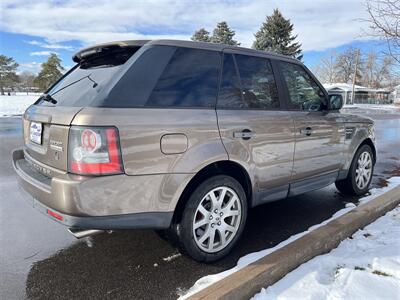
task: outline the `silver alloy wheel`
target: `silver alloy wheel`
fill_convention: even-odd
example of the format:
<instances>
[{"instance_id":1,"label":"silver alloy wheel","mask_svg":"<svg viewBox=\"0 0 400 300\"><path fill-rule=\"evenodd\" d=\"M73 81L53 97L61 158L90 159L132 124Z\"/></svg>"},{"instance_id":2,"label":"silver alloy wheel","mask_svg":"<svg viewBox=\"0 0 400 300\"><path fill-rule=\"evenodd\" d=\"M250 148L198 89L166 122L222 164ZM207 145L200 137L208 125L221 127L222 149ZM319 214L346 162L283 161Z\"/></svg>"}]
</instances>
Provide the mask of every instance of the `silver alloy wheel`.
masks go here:
<instances>
[{"instance_id":1,"label":"silver alloy wheel","mask_svg":"<svg viewBox=\"0 0 400 300\"><path fill-rule=\"evenodd\" d=\"M360 190L363 190L368 184L372 175L372 160L371 156L369 152L365 151L360 154L357 164L355 181L357 186Z\"/></svg>"},{"instance_id":2,"label":"silver alloy wheel","mask_svg":"<svg viewBox=\"0 0 400 300\"><path fill-rule=\"evenodd\" d=\"M208 253L212 253L217 252L225 248L233 239L235 237L240 225L242 211L241 203L237 194L233 189L225 186L220 186L208 192L200 202L194 215L193 224L193 236L198 247L202 250Z\"/></svg>"}]
</instances>

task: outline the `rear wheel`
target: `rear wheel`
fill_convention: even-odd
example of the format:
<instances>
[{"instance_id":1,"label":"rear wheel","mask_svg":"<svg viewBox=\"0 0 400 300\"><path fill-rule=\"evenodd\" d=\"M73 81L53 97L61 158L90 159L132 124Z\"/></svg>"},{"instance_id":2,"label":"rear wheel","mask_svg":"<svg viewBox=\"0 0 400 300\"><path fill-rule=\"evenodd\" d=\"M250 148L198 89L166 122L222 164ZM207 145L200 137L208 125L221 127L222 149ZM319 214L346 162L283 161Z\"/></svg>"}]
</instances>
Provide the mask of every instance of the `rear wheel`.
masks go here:
<instances>
[{"instance_id":1,"label":"rear wheel","mask_svg":"<svg viewBox=\"0 0 400 300\"><path fill-rule=\"evenodd\" d=\"M354 157L351 165L346 179L338 181L335 183L338 190L344 194L353 195L361 195L365 194L368 190L372 179L373 170L374 166L374 160L372 150L369 145L362 145L357 151Z\"/></svg>"},{"instance_id":2,"label":"rear wheel","mask_svg":"<svg viewBox=\"0 0 400 300\"><path fill-rule=\"evenodd\" d=\"M179 243L180 250L194 259L201 262L211 262L220 259L229 253L239 239L243 231L247 215L247 201L245 193L241 184L231 177L223 175L219 175L210 178L199 185L192 194L188 200L183 211L182 217L180 222L174 226Z\"/></svg>"}]
</instances>

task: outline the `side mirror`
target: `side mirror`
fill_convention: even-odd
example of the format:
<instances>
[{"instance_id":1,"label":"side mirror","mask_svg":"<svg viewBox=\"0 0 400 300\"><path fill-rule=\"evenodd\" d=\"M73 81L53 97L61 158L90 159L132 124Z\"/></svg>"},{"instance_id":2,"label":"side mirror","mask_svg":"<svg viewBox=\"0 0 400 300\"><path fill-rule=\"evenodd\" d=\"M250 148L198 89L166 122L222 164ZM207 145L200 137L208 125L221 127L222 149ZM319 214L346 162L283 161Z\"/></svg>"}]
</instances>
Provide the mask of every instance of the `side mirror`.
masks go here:
<instances>
[{"instance_id":1,"label":"side mirror","mask_svg":"<svg viewBox=\"0 0 400 300\"><path fill-rule=\"evenodd\" d=\"M340 110L343 106L343 98L341 94L332 94L330 95L329 96L329 110Z\"/></svg>"}]
</instances>

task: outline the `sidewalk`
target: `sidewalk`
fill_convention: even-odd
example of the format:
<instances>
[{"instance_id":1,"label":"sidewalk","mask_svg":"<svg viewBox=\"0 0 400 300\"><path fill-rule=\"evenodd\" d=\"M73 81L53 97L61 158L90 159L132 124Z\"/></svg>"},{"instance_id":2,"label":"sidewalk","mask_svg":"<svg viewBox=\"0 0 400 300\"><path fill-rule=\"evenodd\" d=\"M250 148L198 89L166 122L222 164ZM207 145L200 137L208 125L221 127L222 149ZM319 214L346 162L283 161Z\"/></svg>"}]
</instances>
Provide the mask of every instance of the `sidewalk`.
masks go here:
<instances>
[{"instance_id":1,"label":"sidewalk","mask_svg":"<svg viewBox=\"0 0 400 300\"><path fill-rule=\"evenodd\" d=\"M279 299L344 299L348 300L355 299L400 299L400 206L399 206L365 228L355 233L352 237L345 240L338 247L327 254L319 256L309 261L287 275L279 281L266 289L255 295L254 300Z\"/></svg>"},{"instance_id":2,"label":"sidewalk","mask_svg":"<svg viewBox=\"0 0 400 300\"><path fill-rule=\"evenodd\" d=\"M363 109L367 109L380 110L387 111L400 110L400 104L357 104L347 104L343 106L344 109L359 108Z\"/></svg>"}]
</instances>

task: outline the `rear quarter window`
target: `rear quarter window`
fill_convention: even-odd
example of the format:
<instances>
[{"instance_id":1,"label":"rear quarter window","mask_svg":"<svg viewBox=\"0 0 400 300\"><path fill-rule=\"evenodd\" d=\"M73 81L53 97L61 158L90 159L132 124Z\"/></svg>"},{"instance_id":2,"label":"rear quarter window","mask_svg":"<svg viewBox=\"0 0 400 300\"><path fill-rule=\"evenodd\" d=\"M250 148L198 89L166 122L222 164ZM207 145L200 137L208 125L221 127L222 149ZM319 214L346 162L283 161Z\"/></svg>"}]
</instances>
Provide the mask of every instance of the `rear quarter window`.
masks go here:
<instances>
[{"instance_id":1,"label":"rear quarter window","mask_svg":"<svg viewBox=\"0 0 400 300\"><path fill-rule=\"evenodd\" d=\"M146 104L147 107L214 107L216 102L220 64L220 53L212 51L184 48L177 48L174 54L159 79Z\"/></svg>"},{"instance_id":2,"label":"rear quarter window","mask_svg":"<svg viewBox=\"0 0 400 300\"><path fill-rule=\"evenodd\" d=\"M122 108L145 107L149 97L157 83L158 80L177 48L172 47L156 46L151 46L149 47L144 47L143 51L139 57L134 61L127 71L123 74L121 78L112 88L108 96L99 106L105 107Z\"/></svg>"}]
</instances>

